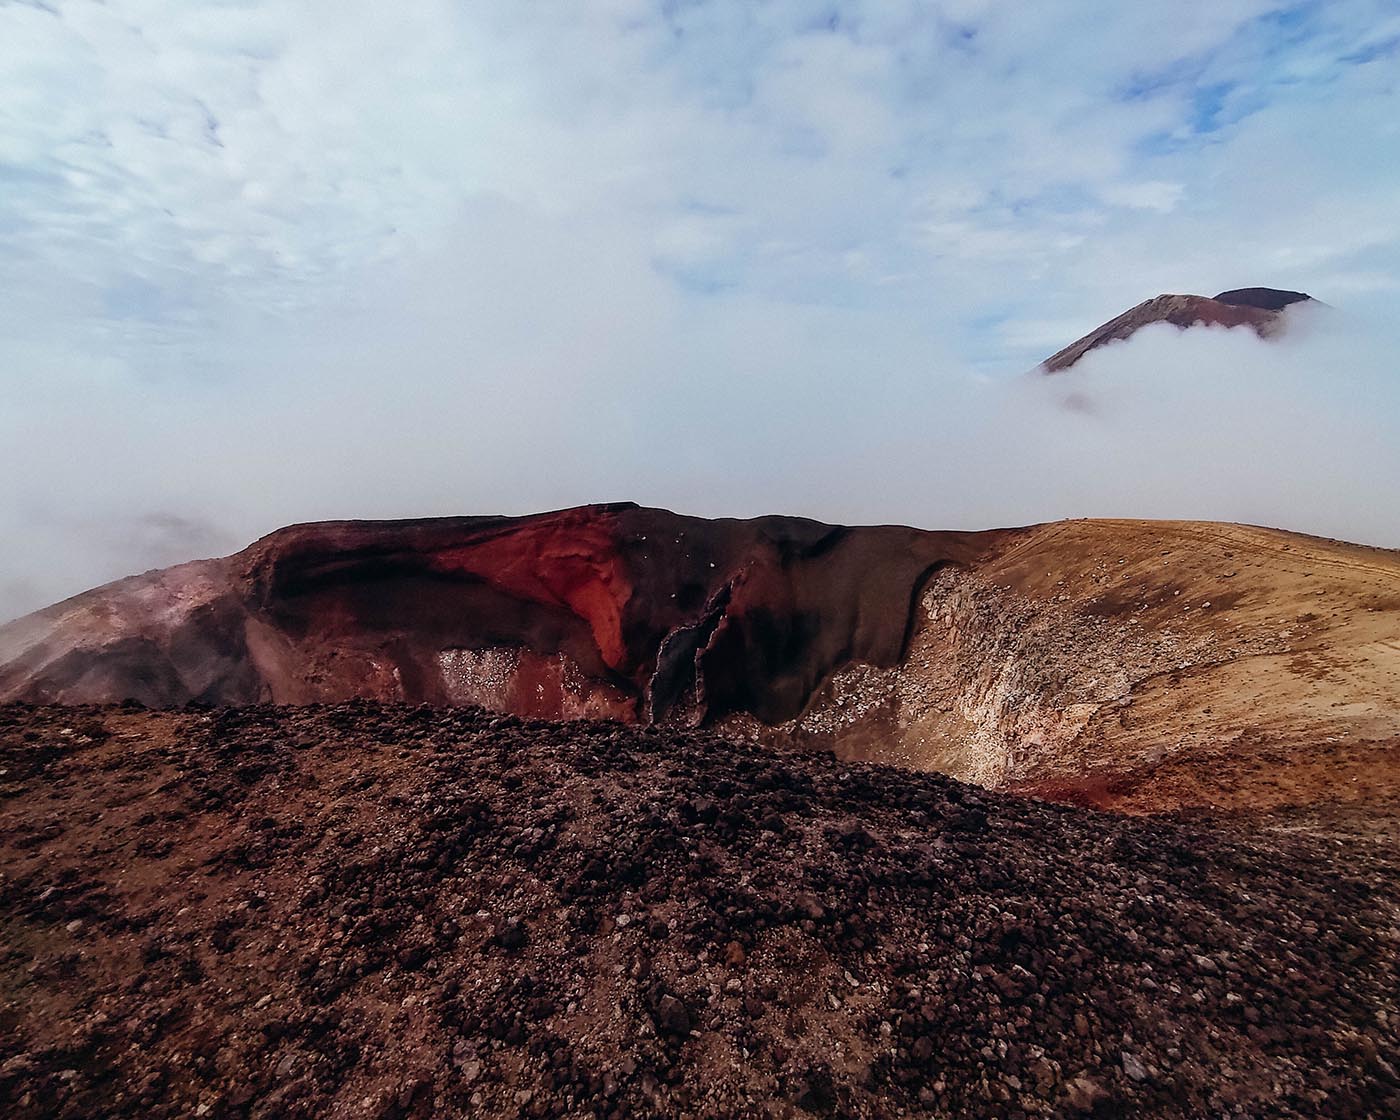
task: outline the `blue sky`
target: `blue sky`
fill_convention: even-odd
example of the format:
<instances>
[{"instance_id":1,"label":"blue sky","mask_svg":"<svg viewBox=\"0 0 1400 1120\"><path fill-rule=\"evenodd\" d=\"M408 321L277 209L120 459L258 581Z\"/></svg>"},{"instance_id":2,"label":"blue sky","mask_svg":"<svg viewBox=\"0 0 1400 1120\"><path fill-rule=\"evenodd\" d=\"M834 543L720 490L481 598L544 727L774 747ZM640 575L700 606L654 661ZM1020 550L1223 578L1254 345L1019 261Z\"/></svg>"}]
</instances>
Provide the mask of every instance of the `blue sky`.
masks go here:
<instances>
[{"instance_id":1,"label":"blue sky","mask_svg":"<svg viewBox=\"0 0 1400 1120\"><path fill-rule=\"evenodd\" d=\"M10 548L0 560L0 614L99 575L241 544L246 536L295 518L519 509L628 496L717 513L775 507L859 519L989 521L1034 510L901 499L866 508L838 478L879 478L882 432L1011 377L1095 324L1150 294L1263 284L1307 290L1363 319L1385 320L1400 293L1400 6L1392 0L1182 2L1178 4L612 0L579 4L348 0L333 7L257 0L0 0L0 422L0 463L19 484L0 504ZM816 442L835 455L814 469L796 449ZM1102 511L1091 493L1045 512ZM78 551L100 558L71 572L52 557ZM936 456L888 469L946 471Z\"/></svg>"}]
</instances>

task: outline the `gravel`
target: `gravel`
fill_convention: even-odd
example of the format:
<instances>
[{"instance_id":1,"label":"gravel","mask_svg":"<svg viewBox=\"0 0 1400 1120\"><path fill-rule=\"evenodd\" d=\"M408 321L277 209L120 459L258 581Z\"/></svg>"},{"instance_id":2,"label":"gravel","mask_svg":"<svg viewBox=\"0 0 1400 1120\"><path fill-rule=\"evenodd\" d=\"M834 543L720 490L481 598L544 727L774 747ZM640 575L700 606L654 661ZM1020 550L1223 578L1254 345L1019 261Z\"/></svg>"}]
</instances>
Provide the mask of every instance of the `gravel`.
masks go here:
<instances>
[{"instance_id":1,"label":"gravel","mask_svg":"<svg viewBox=\"0 0 1400 1120\"><path fill-rule=\"evenodd\" d=\"M9 1117L884 1116L974 1117L1111 1116L1382 1117L1400 1115L1399 893L1393 852L1204 819L1131 819L992 794L939 777L699 734L591 723L524 722L481 710L352 705L164 712L0 706L0 1112Z\"/></svg>"}]
</instances>

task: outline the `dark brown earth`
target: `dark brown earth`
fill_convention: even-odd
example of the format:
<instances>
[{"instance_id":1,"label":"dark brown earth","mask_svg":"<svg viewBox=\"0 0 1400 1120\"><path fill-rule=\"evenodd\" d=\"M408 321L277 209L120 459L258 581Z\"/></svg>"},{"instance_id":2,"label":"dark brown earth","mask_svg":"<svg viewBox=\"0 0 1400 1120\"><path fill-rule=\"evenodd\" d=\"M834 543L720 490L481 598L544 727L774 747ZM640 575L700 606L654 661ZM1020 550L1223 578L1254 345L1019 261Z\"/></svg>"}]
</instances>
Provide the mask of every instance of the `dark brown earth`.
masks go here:
<instances>
[{"instance_id":1,"label":"dark brown earth","mask_svg":"<svg viewBox=\"0 0 1400 1120\"><path fill-rule=\"evenodd\" d=\"M0 707L0 1113L8 1117L852 1116L1389 1117L1400 1114L1400 887L1393 830L1271 818L1127 818L991 793L940 776L838 761L832 755L620 724L527 722L474 710L355 704L157 712L126 709Z\"/></svg>"},{"instance_id":2,"label":"dark brown earth","mask_svg":"<svg viewBox=\"0 0 1400 1120\"><path fill-rule=\"evenodd\" d=\"M1060 372L1071 367L1091 351L1110 343L1125 340L1142 328L1155 323L1167 323L1182 329L1203 325L1250 328L1261 337L1270 338L1286 329L1285 308L1312 299L1304 293L1257 287L1231 290L1210 298L1196 295L1164 294L1145 301L1103 324L1044 361L1039 368L1046 373Z\"/></svg>"}]
</instances>

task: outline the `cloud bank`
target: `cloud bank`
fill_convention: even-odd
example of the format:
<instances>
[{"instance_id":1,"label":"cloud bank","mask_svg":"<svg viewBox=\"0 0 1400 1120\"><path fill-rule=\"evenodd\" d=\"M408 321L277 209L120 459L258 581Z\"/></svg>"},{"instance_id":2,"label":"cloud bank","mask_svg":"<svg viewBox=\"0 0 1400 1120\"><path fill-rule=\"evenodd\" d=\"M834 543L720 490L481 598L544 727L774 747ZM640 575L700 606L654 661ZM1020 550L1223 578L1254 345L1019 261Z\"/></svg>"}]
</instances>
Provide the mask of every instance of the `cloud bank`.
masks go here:
<instances>
[{"instance_id":1,"label":"cloud bank","mask_svg":"<svg viewBox=\"0 0 1400 1120\"><path fill-rule=\"evenodd\" d=\"M132 570L225 551L293 519L526 511L621 497L709 515L782 511L847 521L977 526L1092 515L1219 517L1397 544L1399 473L1386 421L1399 415L1388 313L1400 288L1400 128L1394 115L1400 21L1384 2L1190 4L1157 13L1140 5L948 3L613 3L567 6L345 3L333 19L293 5L75 1L0 5L0 429L0 616L10 616ZM1168 290L1208 292L1252 283L1310 290L1345 312L1275 347L1238 332L1148 333L1085 361L1066 381L1023 378L1031 364L1140 299Z\"/></svg>"}]
</instances>

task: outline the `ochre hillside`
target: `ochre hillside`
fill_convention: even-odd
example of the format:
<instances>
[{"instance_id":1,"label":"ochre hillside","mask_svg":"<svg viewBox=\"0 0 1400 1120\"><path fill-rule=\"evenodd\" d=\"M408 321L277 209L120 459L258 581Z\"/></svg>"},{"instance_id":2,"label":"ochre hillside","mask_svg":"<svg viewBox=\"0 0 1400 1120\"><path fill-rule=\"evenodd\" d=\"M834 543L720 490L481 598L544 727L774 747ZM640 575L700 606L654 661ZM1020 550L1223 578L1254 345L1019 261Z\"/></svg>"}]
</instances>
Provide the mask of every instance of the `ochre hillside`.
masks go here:
<instances>
[{"instance_id":1,"label":"ochre hillside","mask_svg":"<svg viewBox=\"0 0 1400 1120\"><path fill-rule=\"evenodd\" d=\"M893 671L856 665L836 674L799 719L781 730L855 755L945 771L993 786L1020 786L1122 806L1305 804L1318 797L1361 798L1396 788L1400 757L1400 553L1259 528L1195 522L1072 521L1030 529L977 565L940 570L922 595L907 656Z\"/></svg>"}]
</instances>

